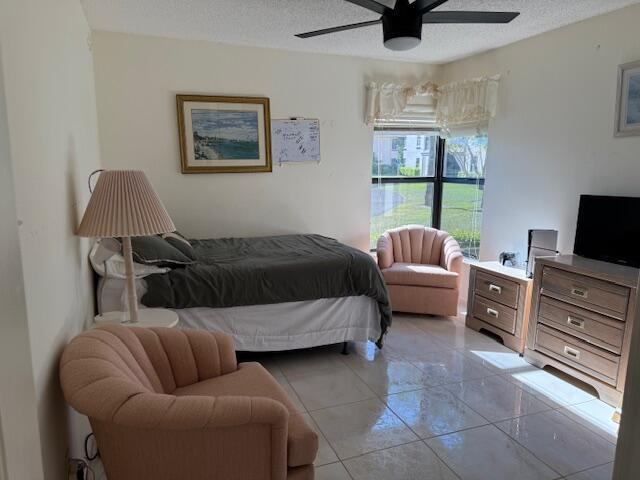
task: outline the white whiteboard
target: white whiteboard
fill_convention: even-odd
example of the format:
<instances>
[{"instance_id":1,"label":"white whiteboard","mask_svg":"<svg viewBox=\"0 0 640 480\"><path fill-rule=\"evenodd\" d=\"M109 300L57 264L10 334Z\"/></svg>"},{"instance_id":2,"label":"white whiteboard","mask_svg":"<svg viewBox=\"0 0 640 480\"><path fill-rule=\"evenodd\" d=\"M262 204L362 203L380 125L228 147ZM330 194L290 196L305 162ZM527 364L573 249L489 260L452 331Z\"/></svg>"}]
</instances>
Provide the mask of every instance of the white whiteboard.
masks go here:
<instances>
[{"instance_id":1,"label":"white whiteboard","mask_svg":"<svg viewBox=\"0 0 640 480\"><path fill-rule=\"evenodd\" d=\"M272 151L274 163L285 163L320 162L320 124L318 119L288 119L286 120L271 120L272 140Z\"/></svg>"}]
</instances>

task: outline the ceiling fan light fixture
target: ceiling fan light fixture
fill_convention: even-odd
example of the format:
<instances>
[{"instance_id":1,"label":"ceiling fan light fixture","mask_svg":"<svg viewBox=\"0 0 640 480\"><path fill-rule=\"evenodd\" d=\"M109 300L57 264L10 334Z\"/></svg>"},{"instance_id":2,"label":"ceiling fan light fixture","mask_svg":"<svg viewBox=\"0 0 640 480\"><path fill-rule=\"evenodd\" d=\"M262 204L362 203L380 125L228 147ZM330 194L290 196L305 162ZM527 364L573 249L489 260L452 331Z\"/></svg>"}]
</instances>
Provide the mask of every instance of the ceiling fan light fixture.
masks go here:
<instances>
[{"instance_id":1,"label":"ceiling fan light fixture","mask_svg":"<svg viewBox=\"0 0 640 480\"><path fill-rule=\"evenodd\" d=\"M406 15L386 15L382 17L384 44L385 47L394 51L405 51L416 47L421 43L422 25L422 21L421 17L410 16Z\"/></svg>"},{"instance_id":2,"label":"ceiling fan light fixture","mask_svg":"<svg viewBox=\"0 0 640 480\"><path fill-rule=\"evenodd\" d=\"M421 43L421 39L416 37L408 36L400 36L396 37L390 38L384 41L384 46L388 49L394 51L404 51L412 49L416 47Z\"/></svg>"}]
</instances>

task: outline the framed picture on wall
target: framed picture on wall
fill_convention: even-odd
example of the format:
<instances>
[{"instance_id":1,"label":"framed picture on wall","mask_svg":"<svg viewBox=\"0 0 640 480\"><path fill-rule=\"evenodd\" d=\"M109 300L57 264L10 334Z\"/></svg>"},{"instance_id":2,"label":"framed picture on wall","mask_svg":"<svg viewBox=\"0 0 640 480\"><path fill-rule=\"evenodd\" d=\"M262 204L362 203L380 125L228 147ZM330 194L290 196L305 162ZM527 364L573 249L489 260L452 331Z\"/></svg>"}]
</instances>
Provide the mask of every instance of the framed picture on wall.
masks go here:
<instances>
[{"instance_id":1,"label":"framed picture on wall","mask_svg":"<svg viewBox=\"0 0 640 480\"><path fill-rule=\"evenodd\" d=\"M270 122L269 99L262 97L247 97L184 95L178 94L176 98L177 102L179 134L182 173L227 173L272 172L270 137Z\"/></svg>"},{"instance_id":2,"label":"framed picture on wall","mask_svg":"<svg viewBox=\"0 0 640 480\"><path fill-rule=\"evenodd\" d=\"M621 136L640 135L640 61L626 64L620 66L618 72L618 80L615 131L615 136Z\"/></svg>"}]
</instances>

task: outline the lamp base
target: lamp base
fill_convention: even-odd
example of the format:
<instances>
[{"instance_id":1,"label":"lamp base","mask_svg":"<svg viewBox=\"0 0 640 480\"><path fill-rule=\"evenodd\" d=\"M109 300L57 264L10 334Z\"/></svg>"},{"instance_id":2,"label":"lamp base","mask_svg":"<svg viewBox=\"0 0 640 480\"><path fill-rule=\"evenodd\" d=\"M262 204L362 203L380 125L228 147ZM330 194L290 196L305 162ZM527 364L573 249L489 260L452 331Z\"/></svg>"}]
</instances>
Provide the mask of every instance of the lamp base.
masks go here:
<instances>
[{"instance_id":1,"label":"lamp base","mask_svg":"<svg viewBox=\"0 0 640 480\"><path fill-rule=\"evenodd\" d=\"M129 317L128 312L118 311L114 311L110 312L106 312L102 314L96 315L94 318L94 323L99 324L116 324L120 323L122 324L129 323Z\"/></svg>"},{"instance_id":2,"label":"lamp base","mask_svg":"<svg viewBox=\"0 0 640 480\"><path fill-rule=\"evenodd\" d=\"M172 310L157 308L143 308L138 311L138 321L134 323L129 321L129 317L128 312L116 311L103 313L94 317L94 321L93 328L103 325L116 324L146 328L153 327L164 327L171 328L177 326L179 319L177 314Z\"/></svg>"}]
</instances>

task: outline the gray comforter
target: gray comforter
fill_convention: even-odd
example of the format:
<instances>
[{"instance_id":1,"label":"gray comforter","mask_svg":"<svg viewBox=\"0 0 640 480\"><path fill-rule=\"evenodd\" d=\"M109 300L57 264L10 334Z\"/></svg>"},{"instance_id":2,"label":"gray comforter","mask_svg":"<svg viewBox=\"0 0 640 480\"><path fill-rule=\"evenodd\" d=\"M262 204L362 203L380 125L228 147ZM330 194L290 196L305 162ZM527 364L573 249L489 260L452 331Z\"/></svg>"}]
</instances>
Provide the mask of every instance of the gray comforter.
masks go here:
<instances>
[{"instance_id":1,"label":"gray comforter","mask_svg":"<svg viewBox=\"0 0 640 480\"><path fill-rule=\"evenodd\" d=\"M377 345L382 346L382 338L391 322L391 310L386 287L381 273L372 257L368 254L332 239L318 235L286 235L268 237L195 240L191 241L198 258L195 264L182 268L176 268L165 274L152 275L145 278L149 290L140 300L146 307L181 308L206 307L213 308L277 303L351 296L367 296L376 300L381 314L381 335Z\"/></svg>"}]
</instances>

